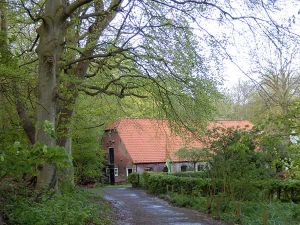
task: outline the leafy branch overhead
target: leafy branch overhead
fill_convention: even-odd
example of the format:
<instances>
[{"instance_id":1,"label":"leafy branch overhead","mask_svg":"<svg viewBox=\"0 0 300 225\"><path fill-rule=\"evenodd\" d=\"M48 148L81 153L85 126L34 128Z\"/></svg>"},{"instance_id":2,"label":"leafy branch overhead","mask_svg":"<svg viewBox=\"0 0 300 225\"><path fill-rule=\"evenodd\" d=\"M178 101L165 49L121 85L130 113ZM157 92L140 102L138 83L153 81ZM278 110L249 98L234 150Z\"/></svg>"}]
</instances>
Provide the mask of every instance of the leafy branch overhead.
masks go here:
<instances>
[{"instance_id":1,"label":"leafy branch overhead","mask_svg":"<svg viewBox=\"0 0 300 225\"><path fill-rule=\"evenodd\" d=\"M147 102L160 117L166 118L194 132L204 128L207 120L212 119L216 101L220 96L217 86L222 82L222 61L224 57L233 60L227 50L230 37L229 29L234 33L240 33L239 28L241 24L249 30L264 36L271 26L279 32L289 32L289 27L280 26L271 18L269 13L273 6L272 2L242 1L240 8L236 8L234 3L227 1L221 3L217 1L180 1L172 0L164 1L134 0L130 1L112 0L108 1L96 0L23 0L17 1L5 0L0 2L1 8L1 64L1 68L0 89L6 100L16 107L20 122L31 143L42 143L49 147L63 146L67 154L71 154L72 147L71 143L73 122L76 106L81 95L88 95L97 98L123 99L133 98L137 102ZM43 188L51 180L58 181L54 165L41 165L37 180L37 188ZM214 22L219 29L218 31L209 25ZM44 127L45 123L54 127ZM100 108L105 108L109 104L105 104Z\"/></svg>"}]
</instances>

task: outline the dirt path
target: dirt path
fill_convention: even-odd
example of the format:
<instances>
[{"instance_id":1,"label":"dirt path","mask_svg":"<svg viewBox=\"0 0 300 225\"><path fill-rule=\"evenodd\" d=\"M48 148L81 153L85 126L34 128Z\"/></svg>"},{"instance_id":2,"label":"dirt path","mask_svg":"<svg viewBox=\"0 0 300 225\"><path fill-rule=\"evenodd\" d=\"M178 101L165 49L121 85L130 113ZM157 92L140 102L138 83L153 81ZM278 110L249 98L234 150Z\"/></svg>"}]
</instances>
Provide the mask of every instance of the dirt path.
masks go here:
<instances>
[{"instance_id":1,"label":"dirt path","mask_svg":"<svg viewBox=\"0 0 300 225\"><path fill-rule=\"evenodd\" d=\"M117 217L116 225L222 225L222 223L215 221L211 219L206 215L196 211L189 209L174 207L170 205L165 201L147 194L142 190L131 188L107 188L104 190L105 198L112 203L114 207L117 211Z\"/></svg>"}]
</instances>

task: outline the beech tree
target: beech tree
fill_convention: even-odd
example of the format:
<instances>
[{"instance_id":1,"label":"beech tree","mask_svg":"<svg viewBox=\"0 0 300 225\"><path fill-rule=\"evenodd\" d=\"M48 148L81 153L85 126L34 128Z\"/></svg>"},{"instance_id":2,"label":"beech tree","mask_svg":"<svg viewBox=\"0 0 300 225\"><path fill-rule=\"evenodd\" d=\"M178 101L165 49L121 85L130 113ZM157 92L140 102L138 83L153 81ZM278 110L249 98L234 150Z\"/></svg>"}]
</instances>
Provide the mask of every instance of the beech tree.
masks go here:
<instances>
[{"instance_id":1,"label":"beech tree","mask_svg":"<svg viewBox=\"0 0 300 225\"><path fill-rule=\"evenodd\" d=\"M35 90L35 119L30 118L26 105L16 97L16 107L25 131L31 143L42 143L49 147L57 145L64 147L67 154L71 155L71 123L77 98L82 93L93 96L111 95L121 98L129 96L140 98L151 98L169 120L176 121L189 128L194 129L199 125L203 126L213 110L213 101L218 94L215 85L219 70L219 64L220 48L224 50L224 55L228 54L223 43L224 36L217 37L209 28L208 21L216 21L222 25L227 25L234 30L233 21L237 21L251 28L255 26L264 27L274 25L274 21L268 20L268 13L257 15L261 6L266 12L268 3L242 1L244 11L236 10L229 0L221 4L216 1L182 1L134 0L130 1L114 0L109 1L95 0L27 0L3 1L9 11L8 17L14 14L14 18L4 31L5 34L21 33L23 38L15 37L7 41L13 59L18 65L18 71L23 77L36 75L37 83ZM58 176L54 165L44 164L40 168L37 180L37 188L56 188ZM72 179L72 169L65 171L60 180Z\"/></svg>"}]
</instances>

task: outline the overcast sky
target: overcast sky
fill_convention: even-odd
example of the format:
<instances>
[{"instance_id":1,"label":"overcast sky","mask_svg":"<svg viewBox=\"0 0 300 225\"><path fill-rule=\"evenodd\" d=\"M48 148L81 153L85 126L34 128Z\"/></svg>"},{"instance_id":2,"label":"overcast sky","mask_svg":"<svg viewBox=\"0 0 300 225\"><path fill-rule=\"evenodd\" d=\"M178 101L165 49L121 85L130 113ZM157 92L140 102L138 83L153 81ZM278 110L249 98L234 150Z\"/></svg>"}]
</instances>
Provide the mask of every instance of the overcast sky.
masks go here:
<instances>
[{"instance_id":1,"label":"overcast sky","mask_svg":"<svg viewBox=\"0 0 300 225\"><path fill-rule=\"evenodd\" d=\"M269 44L267 39L259 39L258 42L261 41L261 43L256 43L253 38L251 32L240 24L236 24L235 27L236 29L240 28L245 31L241 34L233 33L233 39L235 44L229 46L228 51L231 55L233 57L234 63L230 62L230 60L224 60L224 87L230 88L237 83L238 79L244 80L248 80L247 75L254 79L258 80L257 74L249 73L254 60L249 54L252 49L257 48L256 51L261 54L265 54L264 58L271 54L269 53L273 50L267 49ZM288 19L295 15L295 24L292 25L292 31L300 35L300 18L298 14L300 7L300 0L281 0L276 2L276 6L278 7L278 10L274 10L271 14L272 18L278 22L278 24L288 24ZM299 63L299 69L300 67L300 61ZM261 46L264 45L264 48ZM265 51L269 50L269 52Z\"/></svg>"}]
</instances>

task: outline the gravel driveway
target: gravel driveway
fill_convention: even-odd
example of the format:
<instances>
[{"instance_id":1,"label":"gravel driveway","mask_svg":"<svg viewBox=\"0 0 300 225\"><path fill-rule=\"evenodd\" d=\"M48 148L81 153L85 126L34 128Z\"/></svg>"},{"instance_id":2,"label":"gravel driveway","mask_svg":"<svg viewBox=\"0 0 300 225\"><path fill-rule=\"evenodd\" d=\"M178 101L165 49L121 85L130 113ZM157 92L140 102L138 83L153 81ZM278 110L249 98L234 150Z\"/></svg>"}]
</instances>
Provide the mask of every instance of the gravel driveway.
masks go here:
<instances>
[{"instance_id":1,"label":"gravel driveway","mask_svg":"<svg viewBox=\"0 0 300 225\"><path fill-rule=\"evenodd\" d=\"M116 225L187 225L222 225L222 223L218 221L215 221L208 217L207 215L194 210L184 208L180 208L172 206L165 201L156 197L146 194L143 190L131 188L106 188L104 191L104 195L106 200L110 201L117 212Z\"/></svg>"}]
</instances>

